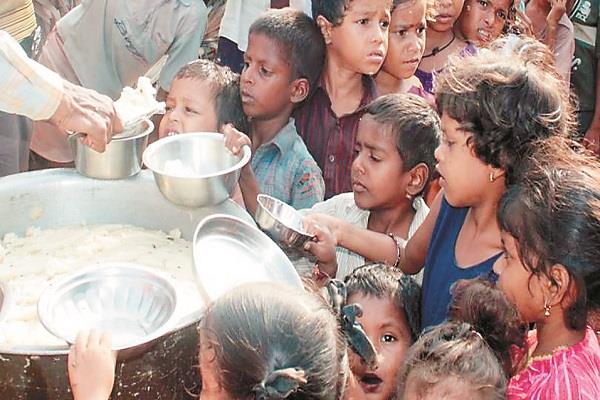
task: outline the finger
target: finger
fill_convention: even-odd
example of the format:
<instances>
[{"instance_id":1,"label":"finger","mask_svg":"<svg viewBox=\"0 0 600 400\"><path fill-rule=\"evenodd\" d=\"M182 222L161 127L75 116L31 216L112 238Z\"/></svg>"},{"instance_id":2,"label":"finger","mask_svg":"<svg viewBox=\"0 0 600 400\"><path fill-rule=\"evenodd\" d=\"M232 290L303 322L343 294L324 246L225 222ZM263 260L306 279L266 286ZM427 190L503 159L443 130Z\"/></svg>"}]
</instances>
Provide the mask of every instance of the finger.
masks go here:
<instances>
[{"instance_id":1,"label":"finger","mask_svg":"<svg viewBox=\"0 0 600 400\"><path fill-rule=\"evenodd\" d=\"M112 108L113 113L112 115L111 122L113 130L113 132L122 132L124 128L123 122L117 113L114 107L114 102Z\"/></svg>"},{"instance_id":2,"label":"finger","mask_svg":"<svg viewBox=\"0 0 600 400\"><path fill-rule=\"evenodd\" d=\"M100 332L96 330L91 330L88 339L88 348L91 347L98 347L100 344L101 336L102 336Z\"/></svg>"},{"instance_id":3,"label":"finger","mask_svg":"<svg viewBox=\"0 0 600 400\"><path fill-rule=\"evenodd\" d=\"M89 331L80 331L77 336L75 344L75 350L76 354L82 354L87 348L89 335Z\"/></svg>"},{"instance_id":4,"label":"finger","mask_svg":"<svg viewBox=\"0 0 600 400\"><path fill-rule=\"evenodd\" d=\"M110 348L111 346L112 339L111 334L110 332L104 332L101 336L99 340L99 343L101 347L105 347Z\"/></svg>"}]
</instances>

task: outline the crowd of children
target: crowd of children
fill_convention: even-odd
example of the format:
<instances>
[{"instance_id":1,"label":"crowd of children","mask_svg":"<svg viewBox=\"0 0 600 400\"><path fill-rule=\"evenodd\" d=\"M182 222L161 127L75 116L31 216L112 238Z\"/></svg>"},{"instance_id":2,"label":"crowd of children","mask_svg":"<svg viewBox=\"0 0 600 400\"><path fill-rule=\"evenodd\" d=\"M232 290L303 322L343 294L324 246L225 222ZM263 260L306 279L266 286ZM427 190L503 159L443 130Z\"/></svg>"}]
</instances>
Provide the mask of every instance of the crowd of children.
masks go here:
<instances>
[{"instance_id":1,"label":"crowd of children","mask_svg":"<svg viewBox=\"0 0 600 400\"><path fill-rule=\"evenodd\" d=\"M168 106L157 131L160 137L199 131L221 131L228 149L236 155L245 144L252 148L252 161L241 170L239 202L254 215L259 192L269 194L299 209L314 238L304 248L316 261L303 292L261 282L238 287L209 305L199 327L200 398L209 399L600 399L600 160L574 140L585 134L593 149L600 137L591 89L580 82L577 87L588 94L582 103L575 103L569 85L573 53L580 54L566 0L435 0L312 0L311 17L297 8L271 9L250 23L242 51L226 36L221 54L244 62L239 74L211 60L194 60L161 80ZM95 332L80 334L69 356L69 374L75 399L107 400L111 393L116 361L107 336ZM597 50L588 50L588 72L596 67ZM584 6L575 3L579 23L588 21ZM338 295L326 295L334 284Z\"/></svg>"}]
</instances>

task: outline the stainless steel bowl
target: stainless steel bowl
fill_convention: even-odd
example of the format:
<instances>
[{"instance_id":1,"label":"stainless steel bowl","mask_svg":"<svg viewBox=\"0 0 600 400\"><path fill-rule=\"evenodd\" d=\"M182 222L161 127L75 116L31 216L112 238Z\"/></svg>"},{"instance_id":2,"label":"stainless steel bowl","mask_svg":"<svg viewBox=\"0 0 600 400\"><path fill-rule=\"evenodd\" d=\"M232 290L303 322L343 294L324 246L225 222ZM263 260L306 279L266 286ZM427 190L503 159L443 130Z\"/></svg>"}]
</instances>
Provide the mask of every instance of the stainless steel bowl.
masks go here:
<instances>
[{"instance_id":1,"label":"stainless steel bowl","mask_svg":"<svg viewBox=\"0 0 600 400\"><path fill-rule=\"evenodd\" d=\"M300 278L292 264L279 247L257 228L235 217L227 215L215 215L206 218L198 226L194 235L193 246L194 268L199 290L206 301L210 302L232 288L244 283L255 282L275 282L284 283L299 289L303 288Z\"/></svg>"},{"instance_id":2,"label":"stainless steel bowl","mask_svg":"<svg viewBox=\"0 0 600 400\"><path fill-rule=\"evenodd\" d=\"M135 347L146 343L158 337L169 329L168 322L174 312L177 299L174 287L168 280L156 271L132 264L109 263L79 272L51 283L40 297L38 304L38 313L41 323L54 335L70 343L74 343L78 332L84 330L96 330L111 333L112 346L116 350Z\"/></svg>"},{"instance_id":3,"label":"stainless steel bowl","mask_svg":"<svg viewBox=\"0 0 600 400\"><path fill-rule=\"evenodd\" d=\"M238 181L241 168L250 160L251 153L248 146L244 146L242 157L235 156L225 147L223 135L216 133L202 132L200 133L188 133L164 138L149 145L143 155L144 164L154 173L155 180L161 192L167 199L175 204L190 207L203 207L216 205L227 199L234 190Z\"/></svg>"},{"instance_id":4,"label":"stainless steel bowl","mask_svg":"<svg viewBox=\"0 0 600 400\"><path fill-rule=\"evenodd\" d=\"M274 240L284 247L303 249L304 244L313 238L304 228L303 217L299 212L292 207L276 198L263 194L258 194L257 199L258 205L255 216L255 220L260 228L264 231Z\"/></svg>"},{"instance_id":5,"label":"stainless steel bowl","mask_svg":"<svg viewBox=\"0 0 600 400\"><path fill-rule=\"evenodd\" d=\"M142 162L142 155L147 145L149 134L153 131L154 125L149 119L145 119L131 130L122 133L115 136L107 146L104 152L100 153L83 144L79 137L81 135L75 134L70 137L70 142L74 158L75 167L79 173L88 177L92 178L109 180L114 179L120 179L135 175L141 170Z\"/></svg>"}]
</instances>

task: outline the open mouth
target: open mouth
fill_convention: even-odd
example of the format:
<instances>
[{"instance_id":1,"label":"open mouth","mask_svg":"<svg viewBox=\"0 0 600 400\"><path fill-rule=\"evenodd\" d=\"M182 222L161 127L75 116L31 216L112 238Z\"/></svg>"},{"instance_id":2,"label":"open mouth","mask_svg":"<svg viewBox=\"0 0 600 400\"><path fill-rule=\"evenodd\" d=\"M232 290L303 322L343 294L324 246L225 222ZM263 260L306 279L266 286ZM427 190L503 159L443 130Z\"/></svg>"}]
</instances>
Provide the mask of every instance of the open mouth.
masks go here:
<instances>
[{"instance_id":1,"label":"open mouth","mask_svg":"<svg viewBox=\"0 0 600 400\"><path fill-rule=\"evenodd\" d=\"M360 384L365 391L370 393L374 392L378 390L380 385L384 382L384 381L375 374L371 373L366 373L368 374L363 375L361 379L360 380Z\"/></svg>"},{"instance_id":2,"label":"open mouth","mask_svg":"<svg viewBox=\"0 0 600 400\"><path fill-rule=\"evenodd\" d=\"M492 36L490 32L482 29L478 29L477 32L479 37L484 41L490 41L492 37Z\"/></svg>"}]
</instances>

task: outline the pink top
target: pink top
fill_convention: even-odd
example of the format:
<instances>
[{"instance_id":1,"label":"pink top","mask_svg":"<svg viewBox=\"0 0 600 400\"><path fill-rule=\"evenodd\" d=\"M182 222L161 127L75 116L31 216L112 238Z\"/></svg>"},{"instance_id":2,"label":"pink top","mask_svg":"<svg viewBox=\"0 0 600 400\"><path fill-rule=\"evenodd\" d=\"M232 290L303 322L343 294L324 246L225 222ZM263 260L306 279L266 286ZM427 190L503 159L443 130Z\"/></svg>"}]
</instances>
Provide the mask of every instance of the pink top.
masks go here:
<instances>
[{"instance_id":1,"label":"pink top","mask_svg":"<svg viewBox=\"0 0 600 400\"><path fill-rule=\"evenodd\" d=\"M526 368L510 379L507 392L507 400L518 399L543 400L557 399L574 400L600 400L600 348L597 337L592 329L588 327L584 339L580 342L568 348L558 348L551 355L534 357L529 360ZM529 348L533 348L537 343L537 338L535 332L528 339Z\"/></svg>"}]
</instances>

